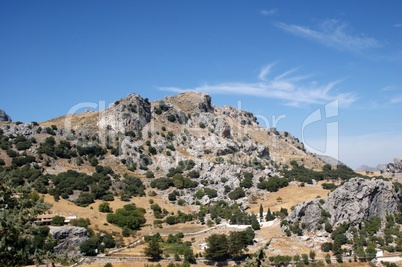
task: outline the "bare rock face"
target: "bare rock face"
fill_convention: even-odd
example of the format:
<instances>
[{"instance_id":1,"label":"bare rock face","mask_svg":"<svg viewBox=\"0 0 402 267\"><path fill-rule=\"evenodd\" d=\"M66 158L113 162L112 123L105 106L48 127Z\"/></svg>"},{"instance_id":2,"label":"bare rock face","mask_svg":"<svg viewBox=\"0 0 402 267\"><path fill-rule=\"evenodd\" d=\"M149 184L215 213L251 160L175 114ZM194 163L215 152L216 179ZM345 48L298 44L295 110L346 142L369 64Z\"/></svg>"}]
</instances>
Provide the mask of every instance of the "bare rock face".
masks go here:
<instances>
[{"instance_id":1,"label":"bare rock face","mask_svg":"<svg viewBox=\"0 0 402 267\"><path fill-rule=\"evenodd\" d=\"M318 199L314 199L314 200L309 201L298 204L294 209L289 215L287 219L288 222L293 223L299 221L303 224L304 224L307 230L316 230L316 227L321 217L321 214L322 208L318 201Z\"/></svg>"},{"instance_id":2,"label":"bare rock face","mask_svg":"<svg viewBox=\"0 0 402 267\"><path fill-rule=\"evenodd\" d=\"M151 121L151 105L148 100L143 98L136 94L131 94L126 97L120 100L115 102L112 106L108 108L100 115L100 119L98 123L99 127L105 129L112 131L124 133L130 131L136 132L141 130L145 125Z\"/></svg>"},{"instance_id":3,"label":"bare rock face","mask_svg":"<svg viewBox=\"0 0 402 267\"><path fill-rule=\"evenodd\" d=\"M398 158L395 158L392 163L387 164L385 168L385 172L391 174L393 174L402 173L402 157Z\"/></svg>"},{"instance_id":4,"label":"bare rock face","mask_svg":"<svg viewBox=\"0 0 402 267\"><path fill-rule=\"evenodd\" d=\"M89 238L89 233L85 228L81 227L68 226L56 227L50 226L50 233L55 240L57 240L57 244L54 248L54 252L57 254L62 254L66 253L70 256L74 256L80 254L80 245Z\"/></svg>"},{"instance_id":5,"label":"bare rock face","mask_svg":"<svg viewBox=\"0 0 402 267\"><path fill-rule=\"evenodd\" d=\"M0 109L0 121L6 122L10 122L12 121L11 117L7 114L6 113L5 111Z\"/></svg>"},{"instance_id":6,"label":"bare rock face","mask_svg":"<svg viewBox=\"0 0 402 267\"><path fill-rule=\"evenodd\" d=\"M331 215L331 224L336 225L346 222L355 225L368 218L374 216L385 218L387 213L391 214L397 212L398 196L391 182L380 180L369 180L361 178L353 178L330 194L325 204L325 208Z\"/></svg>"},{"instance_id":7,"label":"bare rock face","mask_svg":"<svg viewBox=\"0 0 402 267\"><path fill-rule=\"evenodd\" d=\"M287 221L292 224L298 221L304 223L306 230L316 230L323 211L324 210L331 215L329 220L332 225L336 226L345 222L351 225L356 225L373 216L384 218L388 212L390 214L397 212L398 196L391 182L373 179L371 180L360 178L353 178L337 189L330 193L324 204L321 205L318 199L298 204L288 216Z\"/></svg>"}]
</instances>

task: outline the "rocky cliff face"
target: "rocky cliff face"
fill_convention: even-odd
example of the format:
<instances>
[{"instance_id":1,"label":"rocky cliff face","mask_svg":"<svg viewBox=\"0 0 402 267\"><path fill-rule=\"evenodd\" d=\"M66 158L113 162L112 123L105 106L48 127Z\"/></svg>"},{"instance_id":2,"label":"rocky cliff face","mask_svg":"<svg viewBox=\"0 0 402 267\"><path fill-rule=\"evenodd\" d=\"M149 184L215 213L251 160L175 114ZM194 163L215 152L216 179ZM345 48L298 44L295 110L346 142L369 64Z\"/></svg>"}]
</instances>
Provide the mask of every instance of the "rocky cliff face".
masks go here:
<instances>
[{"instance_id":1,"label":"rocky cliff face","mask_svg":"<svg viewBox=\"0 0 402 267\"><path fill-rule=\"evenodd\" d=\"M54 252L57 254L63 254L67 253L69 257L70 256L76 256L80 254L80 245L89 238L89 233L85 228L81 227L68 226L56 227L50 226L50 233L55 240L57 240L57 244L54 248Z\"/></svg>"},{"instance_id":2,"label":"rocky cliff face","mask_svg":"<svg viewBox=\"0 0 402 267\"><path fill-rule=\"evenodd\" d=\"M307 230L316 230L323 210L329 213L331 217L329 219L332 225L336 226L345 222L353 226L358 224L370 217L375 216L385 218L387 213L391 214L397 212L398 196L391 182L380 180L371 180L360 178L354 178L330 193L324 204L323 201L315 200L298 204L288 216L287 221L291 223L300 222L304 223Z\"/></svg>"},{"instance_id":3,"label":"rocky cliff face","mask_svg":"<svg viewBox=\"0 0 402 267\"><path fill-rule=\"evenodd\" d=\"M0 122L11 122L12 120L10 116L6 114L6 112L5 111L0 109Z\"/></svg>"},{"instance_id":4,"label":"rocky cliff face","mask_svg":"<svg viewBox=\"0 0 402 267\"><path fill-rule=\"evenodd\" d=\"M380 180L369 180L361 178L356 178L351 180L330 194L326 202L325 207L331 214L331 224L336 225L345 222L355 225L373 216L384 218L387 213L392 214L397 211L398 198L397 194L391 182Z\"/></svg>"},{"instance_id":5,"label":"rocky cliff face","mask_svg":"<svg viewBox=\"0 0 402 267\"><path fill-rule=\"evenodd\" d=\"M150 109L151 105L149 101L136 94L131 94L126 97L117 101L104 111L100 113L100 120L98 121L98 125L100 129L104 129L112 131L116 133L120 132L123 133L130 131L141 131L146 124L150 122L151 118L151 111Z\"/></svg>"}]
</instances>

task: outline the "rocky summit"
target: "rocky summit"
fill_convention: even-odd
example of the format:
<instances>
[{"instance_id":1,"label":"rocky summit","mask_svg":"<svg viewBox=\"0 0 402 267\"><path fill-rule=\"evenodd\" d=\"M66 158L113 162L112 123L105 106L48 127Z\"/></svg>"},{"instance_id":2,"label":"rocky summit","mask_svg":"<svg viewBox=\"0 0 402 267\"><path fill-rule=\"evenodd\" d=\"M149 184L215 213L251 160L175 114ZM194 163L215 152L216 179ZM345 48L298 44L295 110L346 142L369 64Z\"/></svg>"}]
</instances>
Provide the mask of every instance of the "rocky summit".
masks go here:
<instances>
[{"instance_id":1,"label":"rocky summit","mask_svg":"<svg viewBox=\"0 0 402 267\"><path fill-rule=\"evenodd\" d=\"M12 120L10 116L3 110L0 109L0 122L11 122Z\"/></svg>"}]
</instances>

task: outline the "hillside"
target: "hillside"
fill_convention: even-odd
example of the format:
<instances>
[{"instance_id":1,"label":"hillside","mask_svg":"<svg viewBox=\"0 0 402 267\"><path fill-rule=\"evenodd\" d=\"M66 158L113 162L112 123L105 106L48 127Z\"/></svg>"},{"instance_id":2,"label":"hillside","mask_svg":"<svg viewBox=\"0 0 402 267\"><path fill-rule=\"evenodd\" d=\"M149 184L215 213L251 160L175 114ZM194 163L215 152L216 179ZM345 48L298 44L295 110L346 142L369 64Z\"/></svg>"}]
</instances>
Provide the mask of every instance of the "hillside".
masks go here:
<instances>
[{"instance_id":1,"label":"hillside","mask_svg":"<svg viewBox=\"0 0 402 267\"><path fill-rule=\"evenodd\" d=\"M102 252L106 253L137 240L133 248L120 250L113 255L144 257L144 249L149 245L142 240L149 235L160 234L156 240L170 256L178 254L190 261L197 255L200 260L241 259L247 251L251 254L265 247L267 255L276 256L283 253L294 255L308 252L305 240L294 237L283 226L282 222L298 203L326 197L329 192L341 184L358 175L345 165L307 152L301 142L289 133L261 127L253 113L228 106L221 107L213 106L211 96L199 93L187 92L152 102L136 94L131 94L113 103L104 110L70 114L39 123L0 122L0 178L15 187L23 186L42 195L45 201L53 205L48 212L62 216L76 215L79 219L70 224L88 229L88 236L71 245L78 251L83 241L86 249L80 248L84 255L92 256ZM237 238L243 241L234 252L232 247L223 255L217 257L202 248L214 234L221 234L220 238L229 238L226 243L234 245ZM323 257L319 243L309 243L309 248L315 250ZM396 201L389 211L396 212ZM176 248L172 248L172 243L181 244ZM176 237L180 232L185 234L181 237ZM309 230L318 230L315 226Z\"/></svg>"}]
</instances>

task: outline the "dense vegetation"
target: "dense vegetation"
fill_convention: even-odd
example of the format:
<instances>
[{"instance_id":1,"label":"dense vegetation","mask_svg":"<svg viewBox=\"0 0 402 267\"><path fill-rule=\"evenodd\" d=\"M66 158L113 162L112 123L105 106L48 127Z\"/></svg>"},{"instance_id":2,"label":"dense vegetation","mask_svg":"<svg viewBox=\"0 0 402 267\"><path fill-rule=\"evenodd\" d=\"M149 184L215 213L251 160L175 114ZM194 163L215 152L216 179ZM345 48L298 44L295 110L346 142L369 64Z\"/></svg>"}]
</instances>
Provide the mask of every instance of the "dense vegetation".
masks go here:
<instances>
[{"instance_id":1,"label":"dense vegetation","mask_svg":"<svg viewBox=\"0 0 402 267\"><path fill-rule=\"evenodd\" d=\"M223 261L229 259L235 259L240 258L243 254L248 245L252 245L255 236L254 232L250 227L244 231L230 232L229 235L223 234L212 234L206 239L208 247L205 251L205 258L216 261Z\"/></svg>"},{"instance_id":2,"label":"dense vegetation","mask_svg":"<svg viewBox=\"0 0 402 267\"><path fill-rule=\"evenodd\" d=\"M19 266L29 264L36 262L41 262L45 259L52 259L52 249L54 245L54 241L49 238L49 228L45 226L37 226L33 222L37 215L44 213L49 208L38 195L37 193L33 192L31 187L25 186L16 186L10 183L10 176L1 171L0 176L0 216L1 220L0 229L0 265L5 267L10 266Z\"/></svg>"},{"instance_id":3,"label":"dense vegetation","mask_svg":"<svg viewBox=\"0 0 402 267\"><path fill-rule=\"evenodd\" d=\"M127 204L129 205L125 205L122 209L118 209L113 213L109 213L107 216L107 220L108 222L116 225L122 228L127 228L132 230L136 230L140 228L145 222L145 219L144 214L146 213L144 209L143 208L139 208L132 204Z\"/></svg>"}]
</instances>

